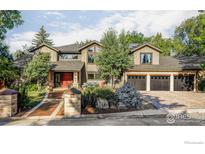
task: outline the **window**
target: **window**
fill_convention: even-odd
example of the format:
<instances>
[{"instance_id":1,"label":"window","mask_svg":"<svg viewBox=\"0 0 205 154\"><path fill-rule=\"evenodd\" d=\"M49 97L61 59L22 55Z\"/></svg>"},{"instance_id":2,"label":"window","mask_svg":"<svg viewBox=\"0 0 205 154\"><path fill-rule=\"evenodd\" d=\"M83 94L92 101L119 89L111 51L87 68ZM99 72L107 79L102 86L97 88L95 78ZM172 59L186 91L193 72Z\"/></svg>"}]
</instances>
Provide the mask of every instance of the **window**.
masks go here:
<instances>
[{"instance_id":1,"label":"window","mask_svg":"<svg viewBox=\"0 0 205 154\"><path fill-rule=\"evenodd\" d=\"M100 79L100 75L96 73L88 73L88 80L99 80Z\"/></svg>"},{"instance_id":2,"label":"window","mask_svg":"<svg viewBox=\"0 0 205 154\"><path fill-rule=\"evenodd\" d=\"M94 80L94 74L88 74L88 80Z\"/></svg>"},{"instance_id":3,"label":"window","mask_svg":"<svg viewBox=\"0 0 205 154\"><path fill-rule=\"evenodd\" d=\"M67 60L78 59L78 54L60 54L59 57L60 60Z\"/></svg>"},{"instance_id":4,"label":"window","mask_svg":"<svg viewBox=\"0 0 205 154\"><path fill-rule=\"evenodd\" d=\"M151 64L152 62L152 53L141 53L140 58L141 64Z\"/></svg>"},{"instance_id":5,"label":"window","mask_svg":"<svg viewBox=\"0 0 205 154\"><path fill-rule=\"evenodd\" d=\"M94 47L88 48L88 63L92 63L90 64L94 63L94 62L95 48Z\"/></svg>"}]
</instances>

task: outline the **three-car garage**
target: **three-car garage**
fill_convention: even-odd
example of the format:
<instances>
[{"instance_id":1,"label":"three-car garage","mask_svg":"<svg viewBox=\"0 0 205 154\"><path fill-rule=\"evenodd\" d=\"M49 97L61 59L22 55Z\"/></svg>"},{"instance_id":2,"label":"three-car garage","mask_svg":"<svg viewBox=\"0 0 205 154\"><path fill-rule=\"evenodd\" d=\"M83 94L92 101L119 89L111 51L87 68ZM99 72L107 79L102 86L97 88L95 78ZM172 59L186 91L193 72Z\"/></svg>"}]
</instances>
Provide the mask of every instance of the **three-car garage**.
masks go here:
<instances>
[{"instance_id":1,"label":"three-car garage","mask_svg":"<svg viewBox=\"0 0 205 154\"><path fill-rule=\"evenodd\" d=\"M144 90L151 91L193 91L194 89L194 75L181 75L177 74L173 75L157 75L153 74L149 75L144 74L142 75L128 75L127 77L127 81L130 85L134 86L137 90L146 91Z\"/></svg>"}]
</instances>

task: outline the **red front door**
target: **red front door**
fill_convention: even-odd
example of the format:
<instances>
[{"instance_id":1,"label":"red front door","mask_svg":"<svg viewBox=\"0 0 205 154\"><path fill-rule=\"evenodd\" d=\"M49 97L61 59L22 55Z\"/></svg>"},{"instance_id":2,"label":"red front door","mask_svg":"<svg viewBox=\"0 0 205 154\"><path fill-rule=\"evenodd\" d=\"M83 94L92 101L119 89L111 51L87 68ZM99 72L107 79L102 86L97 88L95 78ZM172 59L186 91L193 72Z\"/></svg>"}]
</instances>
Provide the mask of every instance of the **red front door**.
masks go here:
<instances>
[{"instance_id":1,"label":"red front door","mask_svg":"<svg viewBox=\"0 0 205 154\"><path fill-rule=\"evenodd\" d=\"M73 73L62 73L61 84L62 87L68 87L73 81Z\"/></svg>"}]
</instances>

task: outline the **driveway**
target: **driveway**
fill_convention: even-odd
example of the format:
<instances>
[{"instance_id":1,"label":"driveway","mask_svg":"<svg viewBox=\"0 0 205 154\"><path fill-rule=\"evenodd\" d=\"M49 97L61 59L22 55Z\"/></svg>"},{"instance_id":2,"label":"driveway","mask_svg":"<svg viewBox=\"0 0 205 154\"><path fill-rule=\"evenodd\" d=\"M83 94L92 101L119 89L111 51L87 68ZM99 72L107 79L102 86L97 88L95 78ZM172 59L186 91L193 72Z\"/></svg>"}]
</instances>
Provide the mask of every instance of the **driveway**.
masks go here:
<instances>
[{"instance_id":1,"label":"driveway","mask_svg":"<svg viewBox=\"0 0 205 154\"><path fill-rule=\"evenodd\" d=\"M147 99L152 100L159 101L159 103L172 109L205 109L205 93L186 92L178 92L160 91L151 91L149 92L141 92L142 95Z\"/></svg>"}]
</instances>

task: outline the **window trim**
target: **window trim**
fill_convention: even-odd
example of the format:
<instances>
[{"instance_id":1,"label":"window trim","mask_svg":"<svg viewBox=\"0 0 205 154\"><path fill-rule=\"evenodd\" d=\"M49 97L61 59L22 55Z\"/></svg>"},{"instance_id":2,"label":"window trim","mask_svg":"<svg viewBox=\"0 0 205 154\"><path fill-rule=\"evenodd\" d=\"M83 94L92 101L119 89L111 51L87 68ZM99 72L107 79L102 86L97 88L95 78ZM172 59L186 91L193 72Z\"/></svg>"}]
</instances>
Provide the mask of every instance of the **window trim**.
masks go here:
<instances>
[{"instance_id":1,"label":"window trim","mask_svg":"<svg viewBox=\"0 0 205 154\"><path fill-rule=\"evenodd\" d=\"M153 53L151 52L141 52L140 55L140 64L145 65L152 65L153 63ZM141 58L142 53L143 54L151 54L151 63L142 63Z\"/></svg>"},{"instance_id":2,"label":"window trim","mask_svg":"<svg viewBox=\"0 0 205 154\"><path fill-rule=\"evenodd\" d=\"M59 53L58 56L59 61L64 61L75 60L79 60L80 59L79 56L81 54L69 53ZM77 59L67 59L61 58L61 55L72 55L72 57L75 56L77 56Z\"/></svg>"},{"instance_id":3,"label":"window trim","mask_svg":"<svg viewBox=\"0 0 205 154\"><path fill-rule=\"evenodd\" d=\"M98 78L96 78L98 74L99 75L99 73L94 73L96 72L91 73L93 72L88 72L87 75L87 79L90 80L101 80L100 77ZM94 75L94 78L93 79L89 79L88 75L89 77L89 73L90 74Z\"/></svg>"}]
</instances>

